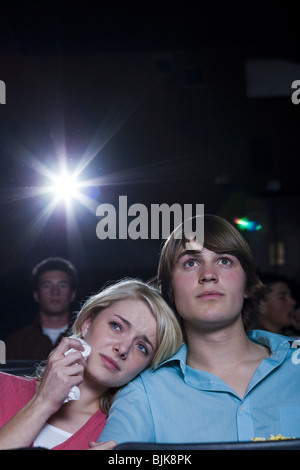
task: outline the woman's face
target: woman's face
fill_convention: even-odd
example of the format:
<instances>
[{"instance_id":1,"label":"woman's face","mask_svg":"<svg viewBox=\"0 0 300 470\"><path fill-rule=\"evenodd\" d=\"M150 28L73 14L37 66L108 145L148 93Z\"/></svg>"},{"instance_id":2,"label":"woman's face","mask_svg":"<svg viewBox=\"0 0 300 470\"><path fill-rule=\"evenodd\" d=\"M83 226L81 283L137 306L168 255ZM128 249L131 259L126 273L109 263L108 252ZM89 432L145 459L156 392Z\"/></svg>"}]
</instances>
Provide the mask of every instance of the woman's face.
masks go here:
<instances>
[{"instance_id":1,"label":"woman's face","mask_svg":"<svg viewBox=\"0 0 300 470\"><path fill-rule=\"evenodd\" d=\"M149 366L156 351L158 346L157 341L157 322L149 306L141 300L125 299L116 302L103 310L93 318L89 318L82 324L82 336L91 347L91 353L87 360L85 372L85 377L88 376L97 382L108 387L117 387L126 384L145 368Z\"/></svg>"}]
</instances>

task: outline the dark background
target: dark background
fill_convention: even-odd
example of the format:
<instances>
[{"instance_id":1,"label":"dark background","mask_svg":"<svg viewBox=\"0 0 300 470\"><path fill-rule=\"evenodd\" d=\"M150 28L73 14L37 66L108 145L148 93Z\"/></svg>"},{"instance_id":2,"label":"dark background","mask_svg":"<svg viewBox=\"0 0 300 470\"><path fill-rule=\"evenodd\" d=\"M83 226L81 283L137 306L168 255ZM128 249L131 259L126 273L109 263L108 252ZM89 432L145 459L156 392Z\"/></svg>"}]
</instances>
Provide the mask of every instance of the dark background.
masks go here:
<instances>
[{"instance_id":1,"label":"dark background","mask_svg":"<svg viewBox=\"0 0 300 470\"><path fill-rule=\"evenodd\" d=\"M32 267L44 257L60 255L71 259L77 266L80 283L75 308L88 295L99 290L105 282L130 275L147 280L155 275L162 240L99 240L96 235L97 218L94 210L100 203L111 203L118 209L118 196L127 195L128 205L142 202L148 209L153 203L205 204L205 211L221 215L233 223L235 218L245 216L262 224L263 229L255 233L244 233L253 250L260 270L274 270L290 276L299 282L300 273L299 166L299 131L300 107L292 103L292 82L300 79L299 42L299 18L294 3L282 2L235 4L208 2L129 1L117 2L15 2L1 2L0 41L0 79L6 83L6 104L0 106L0 282L0 339L32 320L36 308L31 295L30 274ZM73 170L82 162L81 180L95 180L93 186L83 190L91 200L88 208L74 201L75 220L70 222L63 205L59 204L51 214L44 214L52 196L40 194L41 188L50 183L40 169L40 164L57 174L63 150L69 169ZM284 257L271 255L279 242L284 248Z\"/></svg>"}]
</instances>

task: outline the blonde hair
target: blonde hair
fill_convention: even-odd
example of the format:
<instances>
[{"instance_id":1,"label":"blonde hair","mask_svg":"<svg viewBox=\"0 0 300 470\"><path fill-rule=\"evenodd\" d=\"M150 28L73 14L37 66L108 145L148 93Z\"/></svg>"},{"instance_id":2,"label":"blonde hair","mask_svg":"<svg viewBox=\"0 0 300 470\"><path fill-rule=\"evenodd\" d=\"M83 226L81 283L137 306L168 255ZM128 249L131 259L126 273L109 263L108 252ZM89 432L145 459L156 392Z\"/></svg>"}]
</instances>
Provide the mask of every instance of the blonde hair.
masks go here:
<instances>
[{"instance_id":1,"label":"blonde hair","mask_svg":"<svg viewBox=\"0 0 300 470\"><path fill-rule=\"evenodd\" d=\"M158 289L143 282L137 279L128 278L117 282L105 288L98 293L89 297L83 305L77 316L72 328L72 334L81 338L81 328L86 319L90 317L94 318L96 315L101 314L101 311L117 302L126 299L132 299L142 301L149 306L157 322L157 338L158 348L151 362L151 367L154 369L162 362L166 360L176 353L183 342L183 338L181 328L177 319L173 311L162 297ZM116 393L120 388L110 389L100 397L100 408L107 413Z\"/></svg>"}]
</instances>

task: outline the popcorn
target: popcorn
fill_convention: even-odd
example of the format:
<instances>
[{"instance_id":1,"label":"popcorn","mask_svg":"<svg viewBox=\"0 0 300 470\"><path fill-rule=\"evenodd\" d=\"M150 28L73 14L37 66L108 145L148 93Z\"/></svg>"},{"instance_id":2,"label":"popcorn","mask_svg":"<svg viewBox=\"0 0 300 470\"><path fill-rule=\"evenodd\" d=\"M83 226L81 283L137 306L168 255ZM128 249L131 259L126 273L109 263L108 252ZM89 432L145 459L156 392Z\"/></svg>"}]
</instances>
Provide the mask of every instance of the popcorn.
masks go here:
<instances>
[{"instance_id":1,"label":"popcorn","mask_svg":"<svg viewBox=\"0 0 300 470\"><path fill-rule=\"evenodd\" d=\"M269 439L263 438L262 437L258 437L252 438L252 441L271 441L286 440L295 439L295 437L287 437L280 435L282 434L277 434L275 437L273 434L271 434Z\"/></svg>"}]
</instances>

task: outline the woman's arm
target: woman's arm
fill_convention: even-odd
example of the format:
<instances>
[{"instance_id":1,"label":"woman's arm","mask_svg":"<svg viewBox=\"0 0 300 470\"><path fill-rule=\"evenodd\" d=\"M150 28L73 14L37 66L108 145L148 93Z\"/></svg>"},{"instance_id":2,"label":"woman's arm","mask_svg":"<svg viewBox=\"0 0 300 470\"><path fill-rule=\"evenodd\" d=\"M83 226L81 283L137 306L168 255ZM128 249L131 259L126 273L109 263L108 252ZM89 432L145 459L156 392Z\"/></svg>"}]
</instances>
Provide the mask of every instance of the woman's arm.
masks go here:
<instances>
[{"instance_id":1,"label":"woman's arm","mask_svg":"<svg viewBox=\"0 0 300 470\"><path fill-rule=\"evenodd\" d=\"M9 449L30 446L40 431L47 421L62 405L71 388L76 385L78 386L82 382L85 362L80 351L84 349L81 344L77 339L64 338L58 346L50 356L42 379L33 398L11 419L0 429L0 449ZM70 348L74 348L78 350L67 355L63 354Z\"/></svg>"}]
</instances>

